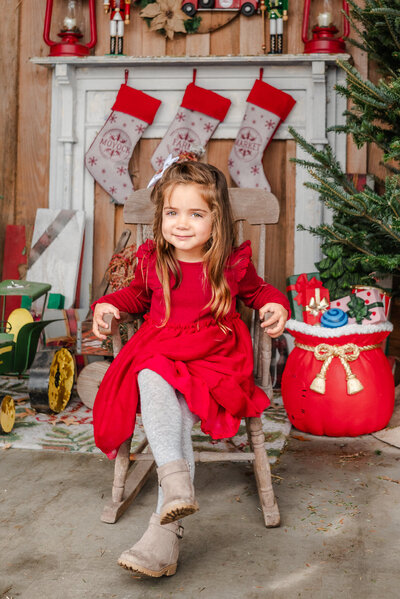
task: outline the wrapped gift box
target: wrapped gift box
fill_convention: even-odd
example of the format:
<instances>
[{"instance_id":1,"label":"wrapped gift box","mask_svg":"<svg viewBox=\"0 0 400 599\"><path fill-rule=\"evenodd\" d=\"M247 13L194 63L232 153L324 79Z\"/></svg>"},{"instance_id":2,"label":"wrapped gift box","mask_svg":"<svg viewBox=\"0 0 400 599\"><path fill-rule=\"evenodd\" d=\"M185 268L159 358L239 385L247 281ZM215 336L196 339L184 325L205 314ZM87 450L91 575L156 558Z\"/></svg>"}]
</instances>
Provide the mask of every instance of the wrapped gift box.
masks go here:
<instances>
[{"instance_id":1,"label":"wrapped gift box","mask_svg":"<svg viewBox=\"0 0 400 599\"><path fill-rule=\"evenodd\" d=\"M348 324L357 324L364 325L381 323L387 321L388 311L390 307L390 297L388 302L384 300L389 296L384 291L378 288L368 287L354 287L351 295L332 301L330 305L331 308L338 308L349 314Z\"/></svg>"},{"instance_id":2,"label":"wrapped gift box","mask_svg":"<svg viewBox=\"0 0 400 599\"><path fill-rule=\"evenodd\" d=\"M389 319L391 303L391 294L381 288L377 287L358 286L354 286L351 293L356 293L356 295L365 299L367 305L373 302L382 302L385 316L385 321Z\"/></svg>"},{"instance_id":3,"label":"wrapped gift box","mask_svg":"<svg viewBox=\"0 0 400 599\"><path fill-rule=\"evenodd\" d=\"M329 295L329 291L323 287L318 287L314 289L307 289L305 292L306 304L303 313L303 321L308 324L315 325L320 323L322 315L330 306Z\"/></svg>"},{"instance_id":4,"label":"wrapped gift box","mask_svg":"<svg viewBox=\"0 0 400 599\"><path fill-rule=\"evenodd\" d=\"M287 293L289 300L292 315L292 319L303 321L303 313L307 304L306 297L306 290L315 290L315 288L322 288L322 283L318 272L312 273L304 273L291 276L287 278Z\"/></svg>"},{"instance_id":5,"label":"wrapped gift box","mask_svg":"<svg viewBox=\"0 0 400 599\"><path fill-rule=\"evenodd\" d=\"M348 312L348 304L350 300L350 296L346 296L341 298L334 300L330 302L330 308L335 308L343 310L344 312Z\"/></svg>"}]
</instances>

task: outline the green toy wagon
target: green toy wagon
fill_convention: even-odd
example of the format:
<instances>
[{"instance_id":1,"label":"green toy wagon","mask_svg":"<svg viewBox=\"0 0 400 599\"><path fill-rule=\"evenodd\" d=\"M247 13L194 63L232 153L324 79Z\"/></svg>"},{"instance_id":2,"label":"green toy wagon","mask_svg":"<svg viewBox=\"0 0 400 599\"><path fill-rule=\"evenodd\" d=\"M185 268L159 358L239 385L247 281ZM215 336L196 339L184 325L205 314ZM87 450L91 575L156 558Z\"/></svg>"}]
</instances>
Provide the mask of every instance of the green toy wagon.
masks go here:
<instances>
[{"instance_id":1,"label":"green toy wagon","mask_svg":"<svg viewBox=\"0 0 400 599\"><path fill-rule=\"evenodd\" d=\"M29 303L45 295L43 305L45 307L48 293L51 288L49 284L15 280L5 280L0 283L0 298L2 298L2 306L0 326L0 375L14 376L28 379L28 389L32 407L37 410L60 412L65 408L70 398L75 372L75 361L71 353L65 347L58 350L50 349L42 349L38 352L38 344L40 336L45 327L55 320L42 320L44 307L41 316L41 320L35 322L29 311L24 308L15 309L5 320L5 296L22 296L22 306L27 299ZM12 420L13 403L8 396L7 402L4 396L0 407L0 426L4 432L10 432L4 429L9 427ZM8 414L2 419L7 425L1 426L1 416L2 410Z\"/></svg>"}]
</instances>

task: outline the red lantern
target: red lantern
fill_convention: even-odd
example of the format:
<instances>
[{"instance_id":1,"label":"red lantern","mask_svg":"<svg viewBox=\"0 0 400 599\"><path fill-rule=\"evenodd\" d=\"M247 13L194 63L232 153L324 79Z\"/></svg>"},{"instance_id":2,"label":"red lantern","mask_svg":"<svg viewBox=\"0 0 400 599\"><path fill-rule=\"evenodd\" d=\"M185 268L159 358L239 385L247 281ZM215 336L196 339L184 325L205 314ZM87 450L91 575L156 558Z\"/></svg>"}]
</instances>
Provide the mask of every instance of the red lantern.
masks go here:
<instances>
[{"instance_id":1,"label":"red lantern","mask_svg":"<svg viewBox=\"0 0 400 599\"><path fill-rule=\"evenodd\" d=\"M339 31L333 19L332 0L305 0L303 18L302 35L302 39L305 45L304 53L341 53L345 52L345 43L343 37L348 37L350 28L349 23L343 14L343 36L335 37ZM349 7L346 0L342 0L343 11L348 15L349 13ZM312 39L309 38L310 22L311 22ZM310 1L311 3L311 15L310 12Z\"/></svg>"},{"instance_id":2,"label":"red lantern","mask_svg":"<svg viewBox=\"0 0 400 599\"><path fill-rule=\"evenodd\" d=\"M79 43L79 39L83 38L82 25L83 21L82 12L81 0L63 0L63 4L65 5L58 35L63 40L60 42L55 42L50 39L50 31L53 7L53 0L46 0L46 8L44 30L43 36L46 44L50 46L50 56L78 56L83 57L89 54L90 49L94 47L97 41L95 10L95 0L89 0L89 6L90 28L91 35L90 42L86 44Z\"/></svg>"}]
</instances>

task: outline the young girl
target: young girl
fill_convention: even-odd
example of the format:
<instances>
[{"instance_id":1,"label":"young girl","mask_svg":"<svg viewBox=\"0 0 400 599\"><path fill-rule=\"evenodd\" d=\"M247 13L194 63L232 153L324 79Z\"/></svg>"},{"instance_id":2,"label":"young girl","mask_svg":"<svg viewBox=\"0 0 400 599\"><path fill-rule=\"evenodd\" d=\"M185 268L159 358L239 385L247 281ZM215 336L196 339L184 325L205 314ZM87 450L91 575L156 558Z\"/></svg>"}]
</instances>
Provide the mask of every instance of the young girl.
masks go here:
<instances>
[{"instance_id":1,"label":"young girl","mask_svg":"<svg viewBox=\"0 0 400 599\"><path fill-rule=\"evenodd\" d=\"M236 310L236 299L240 298L246 305L259 310L260 320L268 311L272 315L261 325L271 337L278 337L283 332L289 308L286 296L259 278L252 263L250 241L235 248L234 226L225 177L218 169L210 165L187 161L172 164L153 188L151 198L155 205L154 241L148 241L138 248L135 277L129 287L100 298L94 305L93 331L100 338L106 338L99 331L99 326L108 328L102 317L108 313L120 318L120 310L131 313L146 312L144 323L111 364L99 389L94 408L94 428L96 445L111 458L115 457L119 447L133 432L139 401L144 429L158 468L159 492L158 505L142 538L119 558L119 565L143 575L156 577L175 574L182 530L178 520L199 510L193 489L194 465L191 432L194 422L201 419L201 429L215 439L231 437L237 433L242 418L259 416L269 404L268 396L254 384L252 346L249 332Z\"/></svg>"}]
</instances>

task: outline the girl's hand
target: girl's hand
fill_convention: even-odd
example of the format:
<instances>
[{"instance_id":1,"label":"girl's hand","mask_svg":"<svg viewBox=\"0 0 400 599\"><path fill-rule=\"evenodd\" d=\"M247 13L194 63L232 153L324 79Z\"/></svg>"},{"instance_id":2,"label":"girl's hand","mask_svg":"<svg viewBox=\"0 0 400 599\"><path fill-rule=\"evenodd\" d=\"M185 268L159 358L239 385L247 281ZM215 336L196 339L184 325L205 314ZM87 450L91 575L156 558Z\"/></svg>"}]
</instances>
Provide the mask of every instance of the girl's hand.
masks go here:
<instances>
[{"instance_id":1,"label":"girl's hand","mask_svg":"<svg viewBox=\"0 0 400 599\"><path fill-rule=\"evenodd\" d=\"M281 304L275 303L268 303L259 310L260 318L262 322L261 327L265 329L268 334L271 338L277 338L283 333L288 316L288 312ZM270 317L264 322L264 315L267 313L271 313Z\"/></svg>"},{"instance_id":2,"label":"girl's hand","mask_svg":"<svg viewBox=\"0 0 400 599\"><path fill-rule=\"evenodd\" d=\"M98 339L104 340L108 337L100 333L99 328L100 327L107 329L109 328L108 324L102 319L105 314L112 314L116 319L120 319L120 312L116 307L111 304L107 303L99 303L96 304L93 316L93 332Z\"/></svg>"}]
</instances>

